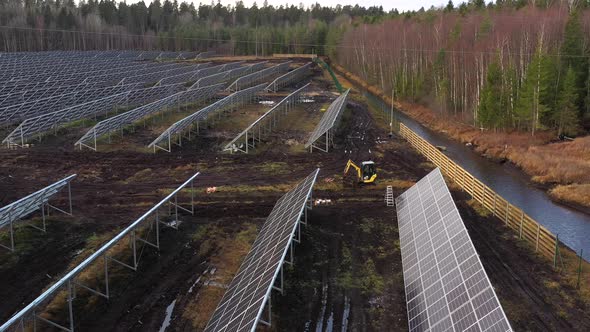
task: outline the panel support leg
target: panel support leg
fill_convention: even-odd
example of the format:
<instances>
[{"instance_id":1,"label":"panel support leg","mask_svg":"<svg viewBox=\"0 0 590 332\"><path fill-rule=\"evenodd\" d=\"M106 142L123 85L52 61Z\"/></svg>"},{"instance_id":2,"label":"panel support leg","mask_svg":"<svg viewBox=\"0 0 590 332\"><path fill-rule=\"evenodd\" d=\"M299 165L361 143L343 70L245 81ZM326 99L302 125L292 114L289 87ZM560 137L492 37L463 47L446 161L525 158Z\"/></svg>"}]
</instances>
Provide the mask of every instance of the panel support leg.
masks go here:
<instances>
[{"instance_id":1,"label":"panel support leg","mask_svg":"<svg viewBox=\"0 0 590 332\"><path fill-rule=\"evenodd\" d=\"M269 327L271 326L272 308L271 298L269 296L268 301L268 321L263 320L265 319L260 318L259 321L261 324Z\"/></svg>"}]
</instances>

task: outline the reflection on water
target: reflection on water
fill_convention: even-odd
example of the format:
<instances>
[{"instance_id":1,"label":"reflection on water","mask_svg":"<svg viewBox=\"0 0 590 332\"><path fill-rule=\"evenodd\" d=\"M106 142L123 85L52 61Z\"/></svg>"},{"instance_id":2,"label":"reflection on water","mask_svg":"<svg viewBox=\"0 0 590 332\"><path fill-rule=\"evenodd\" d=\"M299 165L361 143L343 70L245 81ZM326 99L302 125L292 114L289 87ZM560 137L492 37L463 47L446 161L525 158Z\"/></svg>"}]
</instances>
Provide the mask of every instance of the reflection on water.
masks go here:
<instances>
[{"instance_id":1,"label":"reflection on water","mask_svg":"<svg viewBox=\"0 0 590 332\"><path fill-rule=\"evenodd\" d=\"M432 131L424 127L403 113L395 111L394 118L402 123L435 146L441 145L447 148L444 153L469 172L513 204L519 207L529 215L559 237L562 242L578 252L583 248L585 260L590 257L590 215L585 214L553 202L544 191L531 186L527 181L526 177L520 170L510 163L500 164L486 159L462 144L443 135ZM379 99L368 93L364 94L373 106L383 110L389 114L390 108Z\"/></svg>"}]
</instances>

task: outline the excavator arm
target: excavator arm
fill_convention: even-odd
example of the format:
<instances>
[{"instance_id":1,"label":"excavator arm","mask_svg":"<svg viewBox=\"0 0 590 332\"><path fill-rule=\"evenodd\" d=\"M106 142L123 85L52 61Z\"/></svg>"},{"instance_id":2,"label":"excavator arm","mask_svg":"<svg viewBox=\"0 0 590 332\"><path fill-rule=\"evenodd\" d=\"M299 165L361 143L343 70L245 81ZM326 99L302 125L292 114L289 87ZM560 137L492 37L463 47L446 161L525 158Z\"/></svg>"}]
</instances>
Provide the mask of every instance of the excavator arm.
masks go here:
<instances>
[{"instance_id":1,"label":"excavator arm","mask_svg":"<svg viewBox=\"0 0 590 332\"><path fill-rule=\"evenodd\" d=\"M351 168L349 167L353 167L357 172L357 179L362 179L361 168L355 164L350 158L346 165L344 172L344 176L345 178Z\"/></svg>"}]
</instances>

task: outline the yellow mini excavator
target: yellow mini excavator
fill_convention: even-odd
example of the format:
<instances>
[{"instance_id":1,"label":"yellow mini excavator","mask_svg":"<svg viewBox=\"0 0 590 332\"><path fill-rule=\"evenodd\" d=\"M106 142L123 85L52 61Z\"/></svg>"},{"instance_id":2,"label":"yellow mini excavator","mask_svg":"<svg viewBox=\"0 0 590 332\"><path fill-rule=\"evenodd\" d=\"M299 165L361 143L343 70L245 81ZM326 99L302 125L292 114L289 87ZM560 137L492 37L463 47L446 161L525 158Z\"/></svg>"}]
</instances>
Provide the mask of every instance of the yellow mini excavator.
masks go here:
<instances>
[{"instance_id":1,"label":"yellow mini excavator","mask_svg":"<svg viewBox=\"0 0 590 332\"><path fill-rule=\"evenodd\" d=\"M374 183L377 176L377 173L374 161L363 161L360 167L355 164L352 160L349 160L345 168L344 173L344 179L352 166L357 172L357 178L359 183L365 184Z\"/></svg>"}]
</instances>

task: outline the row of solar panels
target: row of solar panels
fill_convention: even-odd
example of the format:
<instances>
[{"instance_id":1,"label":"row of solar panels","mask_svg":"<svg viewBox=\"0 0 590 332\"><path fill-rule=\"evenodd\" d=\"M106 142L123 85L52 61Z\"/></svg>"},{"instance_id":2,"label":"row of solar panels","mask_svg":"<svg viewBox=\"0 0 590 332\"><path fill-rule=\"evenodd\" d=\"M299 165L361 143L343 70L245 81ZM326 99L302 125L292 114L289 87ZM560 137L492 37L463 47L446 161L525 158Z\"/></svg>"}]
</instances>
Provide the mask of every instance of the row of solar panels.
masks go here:
<instances>
[{"instance_id":1,"label":"row of solar panels","mask_svg":"<svg viewBox=\"0 0 590 332\"><path fill-rule=\"evenodd\" d=\"M187 103L201 102L212 98L216 93L224 88L223 84L212 85L201 88L196 87L195 84L188 90L195 96L189 101L185 102L173 96L160 101L157 101L139 108L111 118L102 121L98 123L92 128L80 139L75 144L81 148L82 146L97 150L97 140L102 136L130 125L142 119L161 111L170 106L179 107ZM221 112L227 109L232 109L251 101L257 93L270 89L272 86L265 83L251 87L247 87L258 80L248 80L240 85L243 89L234 93L203 108L179 120L162 132L148 147L155 149L161 149L170 152L173 144L172 136L176 136L179 145L180 144L183 132L191 129L194 124L205 120L213 114ZM285 62L269 68L285 68ZM242 69L243 67L228 71L228 74ZM250 68L260 68L259 64L253 64ZM280 71L273 71L274 73L281 72ZM209 77L215 77L218 75L213 75Z\"/></svg>"},{"instance_id":2,"label":"row of solar panels","mask_svg":"<svg viewBox=\"0 0 590 332\"><path fill-rule=\"evenodd\" d=\"M5 58L4 62L0 56L0 85L6 85L15 84L20 82L41 81L50 81L63 80L62 76L65 74L81 74L102 69L106 70L124 66L136 65L146 63L139 60L163 60L167 59L174 60L200 58L204 59L212 56L214 52L168 52L149 52L138 52L136 56L110 57L88 57L70 56L58 57L42 56L34 58L27 57L23 58ZM121 54L129 54L129 51Z\"/></svg>"},{"instance_id":3,"label":"row of solar panels","mask_svg":"<svg viewBox=\"0 0 590 332\"><path fill-rule=\"evenodd\" d=\"M262 70L265 63L258 63L249 68L245 67L238 69L242 62L236 62L207 68L209 63L187 66L176 64L165 64L146 67L142 65L138 68L121 68L110 73L105 73L95 76L82 76L84 81L69 81L72 85L60 85L56 86L50 83L48 87L36 83L35 88L17 92L15 87L3 89L9 92L2 93L4 90L0 87L0 125L7 125L25 119L47 113L73 105L82 103L108 95L113 94L115 90L124 90L137 89L138 85L156 81L158 85L185 82L195 82L196 87L209 85L243 76L247 69L254 74L267 71ZM269 68L275 71L285 70L286 64ZM255 79L241 80L246 83L253 83ZM233 68L237 69L233 72L224 72Z\"/></svg>"},{"instance_id":4,"label":"row of solar panels","mask_svg":"<svg viewBox=\"0 0 590 332\"><path fill-rule=\"evenodd\" d=\"M103 115L117 107L123 106L127 107L149 103L155 103L136 110L128 111L144 114L141 118L161 109L166 103L158 104L159 100L164 99L171 95L180 93L184 87L183 83L168 85L159 85L149 88L126 91L49 113L44 109L39 109L40 115L27 118L1 142L10 146L24 146L27 141L44 133L57 128L69 122ZM204 79L211 85L199 88L194 83L188 90L193 97L193 102L209 99L213 90L218 91L225 87L214 83L227 83L233 78L249 73L262 67L264 63L248 64L244 66L240 63L230 63L219 66L209 67L193 72L196 76L202 72L207 73L223 70L221 73L203 77L197 80L197 84ZM117 123L119 127L129 125L128 121L116 122L120 119L124 119L123 115L111 119L107 119L99 123L80 140L76 144L80 146L87 146L88 139L96 139L97 135L103 132L103 124L106 128L110 128ZM131 98L137 94L143 98ZM177 101L182 99L171 98L170 101ZM137 117L130 117L128 119L134 119ZM11 116L15 116L14 111ZM234 69L224 70L228 68Z\"/></svg>"},{"instance_id":5,"label":"row of solar panels","mask_svg":"<svg viewBox=\"0 0 590 332\"><path fill-rule=\"evenodd\" d=\"M406 295L409 331L496 332L508 332L512 329L481 263L440 171L437 168L396 199L404 280ZM263 310L270 300L270 295L289 249L293 250L292 243L295 239L295 232L317 176L318 169L277 202L250 250L207 324L205 331L255 331L258 323L269 324L261 318Z\"/></svg>"},{"instance_id":6,"label":"row of solar panels","mask_svg":"<svg viewBox=\"0 0 590 332\"><path fill-rule=\"evenodd\" d=\"M308 82L307 84L288 95L252 123L224 147L223 151L241 151L247 153L250 145L250 140L253 140L257 133L260 137L263 131L268 130L264 124L265 120L273 121L273 117L275 117L277 112L285 111L292 107L295 104L300 101L302 94L310 85ZM267 88L273 90L277 88L273 81ZM238 140L246 139L242 146L238 144ZM250 138L247 134L251 131ZM290 82L296 82L295 80ZM299 69L293 70L298 71Z\"/></svg>"},{"instance_id":7,"label":"row of solar panels","mask_svg":"<svg viewBox=\"0 0 590 332\"><path fill-rule=\"evenodd\" d=\"M117 263L136 271L141 258L137 254L137 243L153 246L156 250L160 250L159 233L157 230L155 243L143 238L142 227L159 228L164 225L174 228L162 220L166 214L163 208L171 215L173 210L169 210L169 206L174 205L177 219L178 217L178 209L194 214L194 203L192 199L195 178L200 174L197 172L153 207L107 242L92 252L92 254L64 275L24 308L15 314L6 322L0 326L0 331L25 330L29 327L33 330L37 330L42 321L55 328L68 331L75 331L74 312L72 302L76 293L75 288L84 289L107 299L111 296L109 290L109 265ZM32 211L28 206L33 206L38 209L43 208L43 202L48 200L56 191L68 184L76 175L72 175L18 201L0 210L0 216L4 216L5 210L15 211L24 211L19 214L9 214L11 229L13 223L26 216ZM64 323L52 321L53 317L43 317L39 314L46 309L47 302L62 291L66 292L70 303L69 310L69 322L66 327ZM80 274L90 266L97 263L104 264L105 278L105 286L91 284L87 287L84 282L92 282L96 280L85 280ZM131 266L114 257L111 249L126 238L132 240L133 259ZM184 190L191 191L191 209L183 208L178 201L178 195ZM0 228L7 224L1 219Z\"/></svg>"},{"instance_id":8,"label":"row of solar panels","mask_svg":"<svg viewBox=\"0 0 590 332\"><path fill-rule=\"evenodd\" d=\"M439 169L437 168L396 199L402 263L410 331L513 331L482 265ZM268 301L276 279L284 263L289 250L293 251L292 242L306 207L310 201L312 189L318 175L319 168L279 199L263 226L253 245L207 324L205 331L254 331L261 320L262 312ZM7 225L7 218L21 218L32 211L32 202L38 205L43 203L74 176L71 176L14 203L0 210L0 227ZM41 301L35 301L0 328L4 330L17 322ZM71 272L39 297L44 300L55 292L71 276ZM91 257L97 257L108 250L107 246ZM23 212L19 214L5 214L5 210ZM122 232L116 239L120 239L127 234ZM82 263L80 269L85 267Z\"/></svg>"},{"instance_id":9,"label":"row of solar panels","mask_svg":"<svg viewBox=\"0 0 590 332\"><path fill-rule=\"evenodd\" d=\"M193 51L178 51L174 52L166 51L153 51L127 50L121 51L113 50L111 51L56 51L0 53L0 66L4 66L12 64L34 64L50 60L66 61L80 59L122 59L126 58L137 59L184 59L207 58L215 55L214 51L203 52Z\"/></svg>"}]
</instances>

